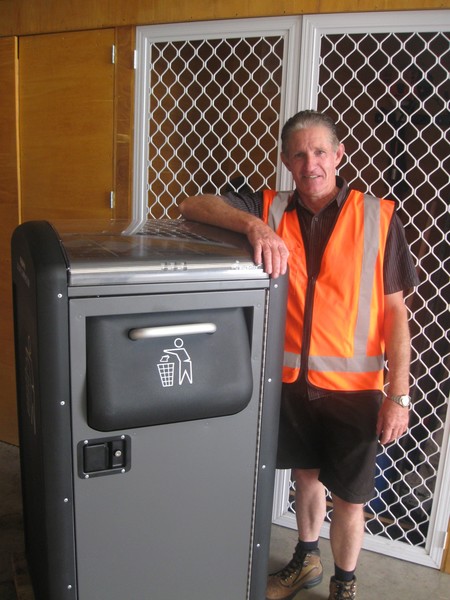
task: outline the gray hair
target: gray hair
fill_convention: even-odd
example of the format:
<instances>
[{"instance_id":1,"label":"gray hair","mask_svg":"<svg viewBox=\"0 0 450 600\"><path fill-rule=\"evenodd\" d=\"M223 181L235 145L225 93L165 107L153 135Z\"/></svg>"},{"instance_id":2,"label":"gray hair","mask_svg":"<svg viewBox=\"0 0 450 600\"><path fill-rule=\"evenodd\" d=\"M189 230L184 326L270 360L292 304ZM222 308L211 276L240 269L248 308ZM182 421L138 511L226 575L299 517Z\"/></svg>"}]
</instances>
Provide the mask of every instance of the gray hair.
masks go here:
<instances>
[{"instance_id":1,"label":"gray hair","mask_svg":"<svg viewBox=\"0 0 450 600\"><path fill-rule=\"evenodd\" d=\"M283 127L281 135L282 151L287 156L289 139L294 132L301 129L318 126L322 126L327 128L330 134L330 140L334 148L337 149L340 143L340 141L335 122L327 115L313 110L305 110L299 112L290 118Z\"/></svg>"}]
</instances>

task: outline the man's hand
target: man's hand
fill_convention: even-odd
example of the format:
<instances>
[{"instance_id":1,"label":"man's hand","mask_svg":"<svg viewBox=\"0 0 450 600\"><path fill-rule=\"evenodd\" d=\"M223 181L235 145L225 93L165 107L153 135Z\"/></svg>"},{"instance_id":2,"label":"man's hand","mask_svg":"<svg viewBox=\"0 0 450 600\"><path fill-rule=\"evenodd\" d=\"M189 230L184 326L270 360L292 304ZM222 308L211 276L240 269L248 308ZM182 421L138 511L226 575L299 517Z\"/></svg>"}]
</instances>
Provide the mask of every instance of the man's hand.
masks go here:
<instances>
[{"instance_id":1,"label":"man's hand","mask_svg":"<svg viewBox=\"0 0 450 600\"><path fill-rule=\"evenodd\" d=\"M263 263L265 272L273 278L275 278L286 273L289 253L284 241L268 226L259 220L252 222L247 232L247 237L254 250L254 260L257 265Z\"/></svg>"},{"instance_id":2,"label":"man's hand","mask_svg":"<svg viewBox=\"0 0 450 600\"><path fill-rule=\"evenodd\" d=\"M221 198L213 195L203 195L187 198L179 204L180 213L187 219L225 228L236 232L245 234L254 251L254 260L257 265L264 263L264 269L267 274L274 278L285 273L287 269L287 260L289 252L283 240L267 225L258 217L231 206Z\"/></svg>"},{"instance_id":3,"label":"man's hand","mask_svg":"<svg viewBox=\"0 0 450 600\"><path fill-rule=\"evenodd\" d=\"M401 406L388 398L385 398L379 413L377 425L377 434L382 445L385 445L396 440L406 432L409 424L409 409Z\"/></svg>"}]
</instances>

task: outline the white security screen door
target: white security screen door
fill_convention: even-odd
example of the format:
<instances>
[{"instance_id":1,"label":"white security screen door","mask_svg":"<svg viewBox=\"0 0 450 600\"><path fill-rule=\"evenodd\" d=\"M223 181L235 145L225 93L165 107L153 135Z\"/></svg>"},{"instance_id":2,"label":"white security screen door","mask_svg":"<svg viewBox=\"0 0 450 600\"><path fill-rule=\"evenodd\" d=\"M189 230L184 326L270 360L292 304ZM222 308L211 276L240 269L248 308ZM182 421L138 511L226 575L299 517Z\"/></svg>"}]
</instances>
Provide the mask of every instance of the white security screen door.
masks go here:
<instances>
[{"instance_id":1,"label":"white security screen door","mask_svg":"<svg viewBox=\"0 0 450 600\"><path fill-rule=\"evenodd\" d=\"M279 126L286 113L290 113L296 99L297 73L287 79L287 65L293 65L295 53L299 46L300 18L279 18L275 19L255 19L142 27L137 30L137 63L134 205L136 219L178 217L177 203L189 194L220 193L231 183L235 186L247 185L254 189L276 186L279 142Z\"/></svg>"}]
</instances>

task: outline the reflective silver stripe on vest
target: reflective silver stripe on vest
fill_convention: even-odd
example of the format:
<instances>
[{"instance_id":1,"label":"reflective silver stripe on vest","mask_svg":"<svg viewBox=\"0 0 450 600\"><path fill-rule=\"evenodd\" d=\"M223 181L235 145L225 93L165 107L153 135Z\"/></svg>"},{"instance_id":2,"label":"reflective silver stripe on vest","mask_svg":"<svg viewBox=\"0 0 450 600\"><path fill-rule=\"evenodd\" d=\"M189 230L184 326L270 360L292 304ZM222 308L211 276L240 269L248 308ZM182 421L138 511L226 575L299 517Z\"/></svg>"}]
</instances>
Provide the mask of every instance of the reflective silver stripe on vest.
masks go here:
<instances>
[{"instance_id":1,"label":"reflective silver stripe on vest","mask_svg":"<svg viewBox=\"0 0 450 600\"><path fill-rule=\"evenodd\" d=\"M371 308L371 301L373 286L373 280L380 241L380 221L381 207L379 199L365 194L364 199L364 250L361 271L358 304L358 311L354 334L354 357L309 356L309 369L322 372L328 371L337 372L372 372L382 370L384 363L384 355L372 356L366 356L370 324Z\"/></svg>"},{"instance_id":2,"label":"reflective silver stripe on vest","mask_svg":"<svg viewBox=\"0 0 450 600\"><path fill-rule=\"evenodd\" d=\"M300 369L301 365L301 356L297 354L289 352L284 352L284 366L287 367L294 369Z\"/></svg>"},{"instance_id":3,"label":"reflective silver stripe on vest","mask_svg":"<svg viewBox=\"0 0 450 600\"><path fill-rule=\"evenodd\" d=\"M380 243L380 222L381 206L380 201L372 196L364 195L364 249L360 281L360 291L358 301L358 311L354 335L354 357L318 356L309 356L308 361L309 369L320 372L376 372L382 370L384 365L384 355L372 356L366 355L370 324L371 308L371 300L373 284L373 280ZM284 366L295 369L300 368L300 356L294 353L284 352ZM278 211L273 213L278 217Z\"/></svg>"},{"instance_id":4,"label":"reflective silver stripe on vest","mask_svg":"<svg viewBox=\"0 0 450 600\"><path fill-rule=\"evenodd\" d=\"M352 373L363 372L377 372L383 369L384 363L384 355L370 356L344 358L340 357L323 357L315 356L309 357L309 369L319 372L348 372ZM301 369L301 356L294 353L284 352L284 366L294 369Z\"/></svg>"},{"instance_id":5,"label":"reflective silver stripe on vest","mask_svg":"<svg viewBox=\"0 0 450 600\"><path fill-rule=\"evenodd\" d=\"M274 231L278 231L277 230L289 201L289 199L292 193L290 192L278 192L274 197L272 201L271 205L269 209L268 220L268 224Z\"/></svg>"},{"instance_id":6,"label":"reflective silver stripe on vest","mask_svg":"<svg viewBox=\"0 0 450 600\"><path fill-rule=\"evenodd\" d=\"M356 356L348 358L336 357L327 357L309 356L309 369L319 372L349 372L354 373L377 372L383 369L384 361L383 354L378 356Z\"/></svg>"}]
</instances>

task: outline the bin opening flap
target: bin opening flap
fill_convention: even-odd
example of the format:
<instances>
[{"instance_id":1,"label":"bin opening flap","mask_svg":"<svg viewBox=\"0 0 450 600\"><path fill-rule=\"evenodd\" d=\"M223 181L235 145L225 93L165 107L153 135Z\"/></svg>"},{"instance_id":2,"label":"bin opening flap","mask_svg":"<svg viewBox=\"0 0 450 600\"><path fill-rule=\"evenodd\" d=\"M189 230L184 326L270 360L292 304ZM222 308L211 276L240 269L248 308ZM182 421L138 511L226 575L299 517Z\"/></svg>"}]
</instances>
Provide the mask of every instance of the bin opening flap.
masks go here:
<instances>
[{"instance_id":1,"label":"bin opening flap","mask_svg":"<svg viewBox=\"0 0 450 600\"><path fill-rule=\"evenodd\" d=\"M187 311L91 317L87 319L87 416L89 426L101 432L223 416L238 413L247 406L252 396L253 384L248 324L244 307Z\"/></svg>"}]
</instances>

